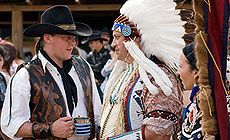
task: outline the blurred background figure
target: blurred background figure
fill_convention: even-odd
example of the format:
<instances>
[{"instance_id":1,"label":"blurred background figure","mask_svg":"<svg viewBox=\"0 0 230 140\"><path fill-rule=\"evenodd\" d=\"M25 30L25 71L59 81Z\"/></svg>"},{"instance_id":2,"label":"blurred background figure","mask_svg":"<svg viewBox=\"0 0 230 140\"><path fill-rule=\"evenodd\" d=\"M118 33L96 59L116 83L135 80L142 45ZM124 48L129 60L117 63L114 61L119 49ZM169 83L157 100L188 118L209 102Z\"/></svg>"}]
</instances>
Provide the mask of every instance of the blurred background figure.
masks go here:
<instances>
[{"instance_id":1,"label":"blurred background figure","mask_svg":"<svg viewBox=\"0 0 230 140\"><path fill-rule=\"evenodd\" d=\"M25 63L29 62L33 57L33 53L32 55L31 51L27 51L29 52L25 52L24 55L23 59Z\"/></svg>"},{"instance_id":2,"label":"blurred background figure","mask_svg":"<svg viewBox=\"0 0 230 140\"><path fill-rule=\"evenodd\" d=\"M107 82L109 78L110 74L113 69L114 66L117 61L117 54L115 52L115 47L111 47L110 49L110 53L111 59L108 59L108 60L105 65L101 72L101 74L104 78L105 76L105 78L102 84L101 84L100 88L103 94L104 92L104 90ZM107 97L106 96L104 93L103 97L104 96L103 98Z\"/></svg>"},{"instance_id":3,"label":"blurred background figure","mask_svg":"<svg viewBox=\"0 0 230 140\"><path fill-rule=\"evenodd\" d=\"M88 54L87 53L87 52L79 47L79 38L77 35L75 40L76 42L76 44L72 52L73 55L78 55L84 58L85 59L86 59Z\"/></svg>"},{"instance_id":4,"label":"blurred background figure","mask_svg":"<svg viewBox=\"0 0 230 140\"><path fill-rule=\"evenodd\" d=\"M103 47L110 50L111 46L110 44L111 36L110 29L109 31L108 27L104 27L101 31L101 38L104 38L108 40L103 40L102 43L103 43Z\"/></svg>"},{"instance_id":5,"label":"blurred background figure","mask_svg":"<svg viewBox=\"0 0 230 140\"><path fill-rule=\"evenodd\" d=\"M15 60L14 60L17 65L19 65L25 63L25 61L20 57L20 53L16 48L17 54Z\"/></svg>"},{"instance_id":6,"label":"blurred background figure","mask_svg":"<svg viewBox=\"0 0 230 140\"><path fill-rule=\"evenodd\" d=\"M29 62L33 57L33 53L32 53L31 49L30 49L26 47L24 48L23 49L23 59L25 63Z\"/></svg>"},{"instance_id":7,"label":"blurred background figure","mask_svg":"<svg viewBox=\"0 0 230 140\"><path fill-rule=\"evenodd\" d=\"M1 73L4 62L5 53L3 48L4 47L0 46L0 109L2 109L2 107L5 96L6 89L7 85L6 80L3 74Z\"/></svg>"},{"instance_id":8,"label":"blurred background figure","mask_svg":"<svg viewBox=\"0 0 230 140\"><path fill-rule=\"evenodd\" d=\"M21 64L25 62L20 55L20 53L16 46L17 46L17 44L13 44L12 42L12 38L9 36L7 36L7 38L6 36L2 42L3 44L7 44L7 43L14 47L16 50L16 57L13 62L13 65L11 65L16 67ZM16 62L17 65L15 65Z\"/></svg>"},{"instance_id":9,"label":"blurred background figure","mask_svg":"<svg viewBox=\"0 0 230 140\"><path fill-rule=\"evenodd\" d=\"M100 97L102 103L103 99L103 94L100 88L101 85L105 78L101 75L101 72L104 66L110 57L109 50L104 48L101 41L108 40L101 37L101 31L95 30L94 30L92 35L82 40L82 44L88 43L91 50L91 51L87 57L87 61L90 65L93 70L98 90Z\"/></svg>"},{"instance_id":10,"label":"blurred background figure","mask_svg":"<svg viewBox=\"0 0 230 140\"><path fill-rule=\"evenodd\" d=\"M16 71L18 65L14 60L16 59L17 55L17 51L15 47L11 42L5 41L3 40L0 44L0 46L2 46L5 52L4 64L3 65L2 69L2 73L5 77L6 79L7 84L10 78Z\"/></svg>"},{"instance_id":11,"label":"blurred background figure","mask_svg":"<svg viewBox=\"0 0 230 140\"><path fill-rule=\"evenodd\" d=\"M2 71L2 69L4 62L5 52L3 46L0 46L0 115L1 117L1 113L3 104L5 97L6 90L7 86L7 83L5 78L1 71ZM4 134L1 129L1 126L0 128L0 139L8 140L9 138L6 136Z\"/></svg>"}]
</instances>

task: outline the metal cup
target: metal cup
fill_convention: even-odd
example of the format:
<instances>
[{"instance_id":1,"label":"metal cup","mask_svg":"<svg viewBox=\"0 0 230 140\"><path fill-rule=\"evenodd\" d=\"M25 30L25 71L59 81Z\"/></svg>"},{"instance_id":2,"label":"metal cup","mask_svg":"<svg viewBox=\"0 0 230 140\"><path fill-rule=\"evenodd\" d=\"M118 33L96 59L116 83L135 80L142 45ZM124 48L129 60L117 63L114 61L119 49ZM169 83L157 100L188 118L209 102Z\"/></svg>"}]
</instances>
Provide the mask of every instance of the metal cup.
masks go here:
<instances>
[{"instance_id":1,"label":"metal cup","mask_svg":"<svg viewBox=\"0 0 230 140\"><path fill-rule=\"evenodd\" d=\"M75 119L74 117L75 131L75 136L79 137L81 139L86 139L90 138L90 132L91 128L90 130L91 126L90 119L89 117L76 117Z\"/></svg>"}]
</instances>

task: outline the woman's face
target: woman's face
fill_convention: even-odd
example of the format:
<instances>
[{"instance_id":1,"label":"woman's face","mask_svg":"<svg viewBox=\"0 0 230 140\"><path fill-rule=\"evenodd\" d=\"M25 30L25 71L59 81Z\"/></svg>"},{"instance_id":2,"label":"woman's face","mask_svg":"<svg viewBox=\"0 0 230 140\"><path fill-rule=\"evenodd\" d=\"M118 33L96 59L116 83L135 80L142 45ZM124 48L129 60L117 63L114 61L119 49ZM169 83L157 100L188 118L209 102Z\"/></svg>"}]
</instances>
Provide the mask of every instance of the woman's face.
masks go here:
<instances>
[{"instance_id":1,"label":"woman's face","mask_svg":"<svg viewBox=\"0 0 230 140\"><path fill-rule=\"evenodd\" d=\"M178 76L179 74L182 81L182 83L184 87L184 89L189 90L191 90L193 88L195 81L196 76L198 75L198 71L196 69L192 70L191 71L191 67L186 58L184 54L182 53L180 57L180 67L178 73L177 71Z\"/></svg>"}]
</instances>

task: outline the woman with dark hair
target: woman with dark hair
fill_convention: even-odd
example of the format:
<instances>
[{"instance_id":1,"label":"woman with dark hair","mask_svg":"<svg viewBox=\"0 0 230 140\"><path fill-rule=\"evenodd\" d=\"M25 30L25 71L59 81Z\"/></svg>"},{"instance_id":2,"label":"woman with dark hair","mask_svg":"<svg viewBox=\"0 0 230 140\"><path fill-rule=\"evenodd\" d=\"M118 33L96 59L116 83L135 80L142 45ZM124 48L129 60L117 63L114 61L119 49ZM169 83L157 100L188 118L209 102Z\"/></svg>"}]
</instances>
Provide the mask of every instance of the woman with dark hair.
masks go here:
<instances>
[{"instance_id":1,"label":"woman with dark hair","mask_svg":"<svg viewBox=\"0 0 230 140\"><path fill-rule=\"evenodd\" d=\"M185 118L182 125L181 136L180 140L189 140L187 139L201 140L204 138L201 131L201 120L202 112L198 104L199 89L198 76L198 72L199 72L196 66L196 60L194 52L195 52L195 44L194 42L190 44L183 48L183 52L180 57L180 68L178 72L182 81L183 86L185 90L192 90L190 97L190 103L187 107L185 111Z\"/></svg>"},{"instance_id":2,"label":"woman with dark hair","mask_svg":"<svg viewBox=\"0 0 230 140\"><path fill-rule=\"evenodd\" d=\"M3 63L2 73L3 71L5 78L6 76L7 84L9 79L13 74L14 74L18 65L13 61L15 60L17 55L17 51L14 45L15 44L13 44L10 42L6 41L2 41L0 44L3 48L5 52L4 65Z\"/></svg>"}]
</instances>

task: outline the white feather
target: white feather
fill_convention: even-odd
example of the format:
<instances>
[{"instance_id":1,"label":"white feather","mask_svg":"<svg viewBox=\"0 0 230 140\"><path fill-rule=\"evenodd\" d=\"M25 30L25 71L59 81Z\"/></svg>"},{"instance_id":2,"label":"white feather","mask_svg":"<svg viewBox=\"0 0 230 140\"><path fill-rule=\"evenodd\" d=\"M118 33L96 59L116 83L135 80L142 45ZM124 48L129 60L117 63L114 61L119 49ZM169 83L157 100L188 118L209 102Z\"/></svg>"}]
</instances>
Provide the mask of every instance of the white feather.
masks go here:
<instances>
[{"instance_id":1,"label":"white feather","mask_svg":"<svg viewBox=\"0 0 230 140\"><path fill-rule=\"evenodd\" d=\"M138 45L132 40L133 41L125 42L124 43L126 48L129 52L130 54L136 61L139 65L139 69L140 75L142 79L151 93L155 95L156 94L158 93L157 87L154 86L150 81L147 75L147 72L151 74L156 82L161 88L162 90L167 96L171 94L172 92L171 87L172 89L172 84L171 82L165 73L153 62L145 56L143 52L139 49Z\"/></svg>"},{"instance_id":2,"label":"white feather","mask_svg":"<svg viewBox=\"0 0 230 140\"><path fill-rule=\"evenodd\" d=\"M172 1L168 0L128 0L122 7L120 10L120 13L125 15L132 22L137 25L138 29L142 35L143 48L143 52L148 56L152 55L156 55L160 60L164 60L165 63L168 64L176 70L179 65L179 61L178 54L180 54L180 50L185 46L182 36L185 34L183 26L184 23L180 20L179 11L174 9L176 4ZM171 55L172 59L168 59L167 55ZM139 10L132 10L137 9Z\"/></svg>"},{"instance_id":3,"label":"white feather","mask_svg":"<svg viewBox=\"0 0 230 140\"><path fill-rule=\"evenodd\" d=\"M120 10L120 13L124 15L129 18L129 21L137 25L137 29L138 29L141 35L143 47L142 50L147 57L154 55L163 62L171 68L174 72L178 69L179 65L179 58L181 51L185 44L182 38L185 32L183 26L184 22L181 21L179 14L179 10L175 10L176 4L171 0L127 0ZM138 62L140 75L143 80L150 91L155 92L156 89L147 78L147 72L151 74L155 78L156 82L166 94L170 93L172 84L164 72L154 64L140 52L139 48L135 49L132 48L134 44L131 42L126 42L125 45L127 49L133 58Z\"/></svg>"}]
</instances>

